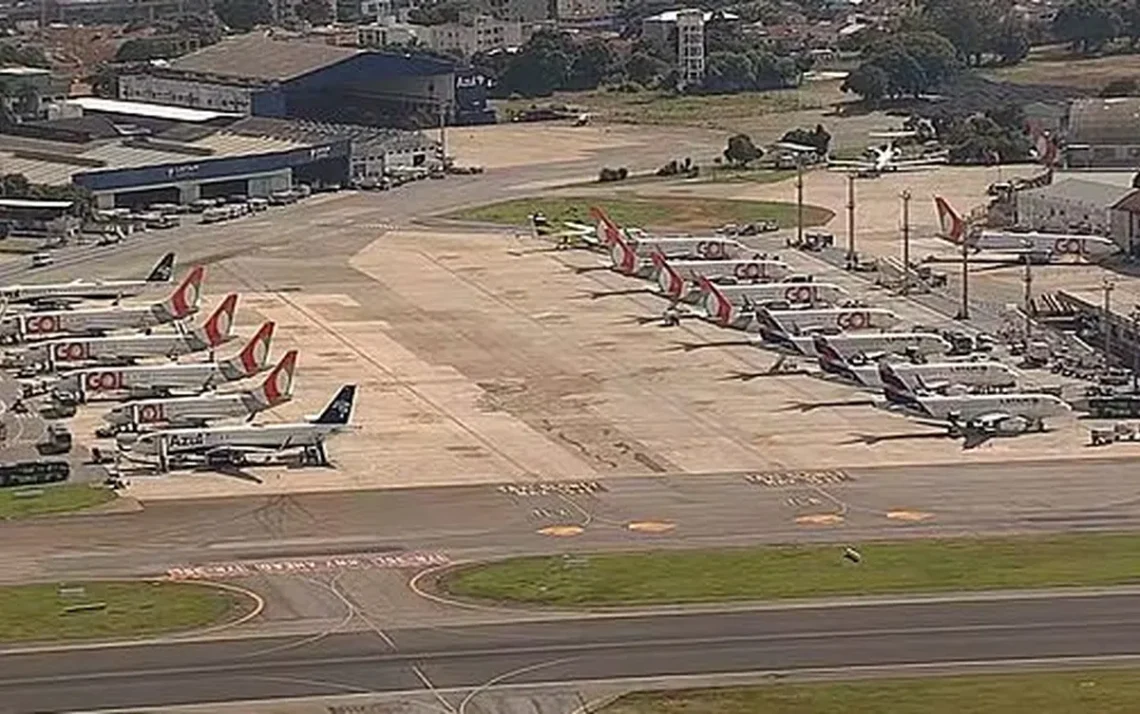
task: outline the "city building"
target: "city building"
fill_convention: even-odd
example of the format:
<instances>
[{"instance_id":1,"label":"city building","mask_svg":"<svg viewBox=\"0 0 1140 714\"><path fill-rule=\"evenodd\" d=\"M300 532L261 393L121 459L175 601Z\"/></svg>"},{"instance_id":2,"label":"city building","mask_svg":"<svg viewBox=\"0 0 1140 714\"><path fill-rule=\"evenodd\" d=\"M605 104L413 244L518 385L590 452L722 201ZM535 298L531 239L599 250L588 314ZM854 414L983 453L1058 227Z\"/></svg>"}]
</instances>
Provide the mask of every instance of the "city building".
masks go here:
<instances>
[{"instance_id":1,"label":"city building","mask_svg":"<svg viewBox=\"0 0 1140 714\"><path fill-rule=\"evenodd\" d=\"M678 20L682 10L670 10L642 19L641 34L642 39L662 47L668 47L674 32L678 30ZM688 11L687 22L691 25L695 24L698 15L693 12L699 12L703 32L703 24L711 22L714 18L714 13L710 11ZM717 21L740 22L739 16L729 12L717 11L715 15Z\"/></svg>"},{"instance_id":2,"label":"city building","mask_svg":"<svg viewBox=\"0 0 1140 714\"><path fill-rule=\"evenodd\" d=\"M698 9L686 9L678 12L676 17L679 78L679 86L682 90L687 87L700 85L704 78L705 62L705 46L704 41L705 13Z\"/></svg>"},{"instance_id":3,"label":"city building","mask_svg":"<svg viewBox=\"0 0 1140 714\"><path fill-rule=\"evenodd\" d=\"M423 26L414 25L398 21L396 17L388 15L371 24L360 25L356 27L358 46L366 48L379 48L405 46L418 42Z\"/></svg>"},{"instance_id":4,"label":"city building","mask_svg":"<svg viewBox=\"0 0 1140 714\"><path fill-rule=\"evenodd\" d=\"M47 118L53 106L57 105L67 97L70 82L68 78L55 74L47 69L31 67L9 67L0 69L0 99L8 113L18 121L33 121Z\"/></svg>"},{"instance_id":5,"label":"city building","mask_svg":"<svg viewBox=\"0 0 1140 714\"><path fill-rule=\"evenodd\" d=\"M625 6L624 0L555 0L555 18L560 26L585 28L589 27L594 28L598 27L609 28L616 24Z\"/></svg>"},{"instance_id":6,"label":"city building","mask_svg":"<svg viewBox=\"0 0 1140 714\"><path fill-rule=\"evenodd\" d=\"M360 16L363 21L371 20L375 21L394 15L394 5L392 0L361 0L360 7Z\"/></svg>"},{"instance_id":7,"label":"city building","mask_svg":"<svg viewBox=\"0 0 1140 714\"><path fill-rule=\"evenodd\" d=\"M552 19L552 4L555 0L481 0L479 6L500 20L525 23L543 22Z\"/></svg>"},{"instance_id":8,"label":"city building","mask_svg":"<svg viewBox=\"0 0 1140 714\"><path fill-rule=\"evenodd\" d=\"M415 26L415 32L429 49L468 57L476 53L521 46L525 41L521 22L500 20L490 15L475 15L461 18L461 22L427 26Z\"/></svg>"},{"instance_id":9,"label":"city building","mask_svg":"<svg viewBox=\"0 0 1140 714\"><path fill-rule=\"evenodd\" d=\"M332 123L411 128L438 125L441 116L453 123L476 123L493 121L493 110L487 105L485 85L470 82L470 71L459 68L452 62L429 56L392 53L273 38L260 32L230 38L170 62L150 65L138 72L119 77L119 99L267 117L298 119ZM464 77L463 91L458 91L459 77Z\"/></svg>"}]
</instances>

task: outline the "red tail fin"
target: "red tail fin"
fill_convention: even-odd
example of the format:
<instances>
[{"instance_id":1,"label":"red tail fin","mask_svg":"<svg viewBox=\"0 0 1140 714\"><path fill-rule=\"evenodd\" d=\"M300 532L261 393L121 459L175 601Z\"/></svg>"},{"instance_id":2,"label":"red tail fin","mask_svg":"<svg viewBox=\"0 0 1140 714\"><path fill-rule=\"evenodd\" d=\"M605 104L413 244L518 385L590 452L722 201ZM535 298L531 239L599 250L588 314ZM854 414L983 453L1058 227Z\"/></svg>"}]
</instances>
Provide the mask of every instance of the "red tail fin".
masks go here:
<instances>
[{"instance_id":1,"label":"red tail fin","mask_svg":"<svg viewBox=\"0 0 1140 714\"><path fill-rule=\"evenodd\" d=\"M247 344L239 354L236 359L242 375L251 376L260 371L265 365L269 354L272 336L275 329L275 322L266 322L261 327L258 332Z\"/></svg>"},{"instance_id":2,"label":"red tail fin","mask_svg":"<svg viewBox=\"0 0 1140 714\"><path fill-rule=\"evenodd\" d=\"M297 350L291 350L286 353L278 364L269 374L259 389L254 393L257 399L267 408L289 400L292 396L293 374L296 366Z\"/></svg>"},{"instance_id":3,"label":"red tail fin","mask_svg":"<svg viewBox=\"0 0 1140 714\"><path fill-rule=\"evenodd\" d=\"M934 200L938 214L939 222L943 237L955 243L960 243L964 240L965 226L962 220L945 199L939 196L935 196Z\"/></svg>"},{"instance_id":4,"label":"red tail fin","mask_svg":"<svg viewBox=\"0 0 1140 714\"><path fill-rule=\"evenodd\" d=\"M636 272L638 265L637 255L625 240L619 236L615 236L615 240L611 247L610 252L612 264L615 270L626 275L632 275Z\"/></svg>"},{"instance_id":5,"label":"red tail fin","mask_svg":"<svg viewBox=\"0 0 1140 714\"><path fill-rule=\"evenodd\" d=\"M620 229L610 218L604 209L596 206L590 208L590 214L598 223L598 239L604 245L612 248L615 242L622 239L622 234Z\"/></svg>"},{"instance_id":6,"label":"red tail fin","mask_svg":"<svg viewBox=\"0 0 1140 714\"><path fill-rule=\"evenodd\" d=\"M685 282L677 272L670 266L666 257L660 250L654 250L651 255L651 259L657 271L657 282L667 296L674 300L679 300L684 294Z\"/></svg>"},{"instance_id":7,"label":"red tail fin","mask_svg":"<svg viewBox=\"0 0 1140 714\"><path fill-rule=\"evenodd\" d=\"M195 266L170 296L161 304L171 319L178 320L185 318L197 310L200 303L201 293L201 285L204 279L205 271L204 266Z\"/></svg>"},{"instance_id":8,"label":"red tail fin","mask_svg":"<svg viewBox=\"0 0 1140 714\"><path fill-rule=\"evenodd\" d=\"M238 294L230 294L223 301L202 327L194 329L194 334L205 343L207 347L212 348L224 343L232 337L232 331L234 320L234 314L238 298Z\"/></svg>"},{"instance_id":9,"label":"red tail fin","mask_svg":"<svg viewBox=\"0 0 1140 714\"><path fill-rule=\"evenodd\" d=\"M732 305L718 288L704 276L698 276L698 281L701 289L705 294L705 308L710 318L720 325L726 325L731 321L733 309Z\"/></svg>"}]
</instances>

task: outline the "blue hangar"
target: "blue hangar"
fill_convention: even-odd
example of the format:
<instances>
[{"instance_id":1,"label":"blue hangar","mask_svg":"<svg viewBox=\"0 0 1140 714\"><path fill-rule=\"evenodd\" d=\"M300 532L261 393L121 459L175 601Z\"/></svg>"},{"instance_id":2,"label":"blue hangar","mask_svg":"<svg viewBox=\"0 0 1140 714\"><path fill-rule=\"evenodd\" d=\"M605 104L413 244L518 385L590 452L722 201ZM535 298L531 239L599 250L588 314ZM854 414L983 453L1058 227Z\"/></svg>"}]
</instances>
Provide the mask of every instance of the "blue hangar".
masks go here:
<instances>
[{"instance_id":1,"label":"blue hangar","mask_svg":"<svg viewBox=\"0 0 1140 714\"><path fill-rule=\"evenodd\" d=\"M486 84L473 70L460 68L454 62L429 56L374 51L280 38L256 32L229 38L198 51L165 63L151 64L138 72L119 76L119 99L265 117L410 129L440 126L441 118L449 124L469 124L494 122L494 113L487 103Z\"/></svg>"}]
</instances>

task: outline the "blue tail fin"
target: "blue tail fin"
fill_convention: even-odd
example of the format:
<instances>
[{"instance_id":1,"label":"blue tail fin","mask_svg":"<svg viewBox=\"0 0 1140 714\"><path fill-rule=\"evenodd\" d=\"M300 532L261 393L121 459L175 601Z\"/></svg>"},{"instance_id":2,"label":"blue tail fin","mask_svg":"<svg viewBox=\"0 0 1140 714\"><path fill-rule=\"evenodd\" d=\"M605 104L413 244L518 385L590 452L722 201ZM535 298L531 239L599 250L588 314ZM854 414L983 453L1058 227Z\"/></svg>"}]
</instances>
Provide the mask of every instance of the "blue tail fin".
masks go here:
<instances>
[{"instance_id":1,"label":"blue tail fin","mask_svg":"<svg viewBox=\"0 0 1140 714\"><path fill-rule=\"evenodd\" d=\"M347 424L350 418L354 401L357 386L354 384L342 386L338 393L313 423L318 424Z\"/></svg>"},{"instance_id":2,"label":"blue tail fin","mask_svg":"<svg viewBox=\"0 0 1140 714\"><path fill-rule=\"evenodd\" d=\"M164 255L160 261L155 266L146 279L147 282L167 282L172 279L175 259L175 253L171 252Z\"/></svg>"}]
</instances>

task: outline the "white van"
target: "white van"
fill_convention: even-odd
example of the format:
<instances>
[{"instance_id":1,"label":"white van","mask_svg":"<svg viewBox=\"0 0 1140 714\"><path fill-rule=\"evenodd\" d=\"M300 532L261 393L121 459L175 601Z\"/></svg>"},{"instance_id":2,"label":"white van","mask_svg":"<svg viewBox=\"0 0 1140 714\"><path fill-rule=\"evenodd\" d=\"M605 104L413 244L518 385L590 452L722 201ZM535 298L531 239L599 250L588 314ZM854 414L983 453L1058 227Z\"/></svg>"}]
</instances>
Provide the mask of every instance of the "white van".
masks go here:
<instances>
[{"instance_id":1,"label":"white van","mask_svg":"<svg viewBox=\"0 0 1140 714\"><path fill-rule=\"evenodd\" d=\"M54 257L49 253L37 253L32 256L31 264L33 268L46 267L54 264Z\"/></svg>"}]
</instances>

